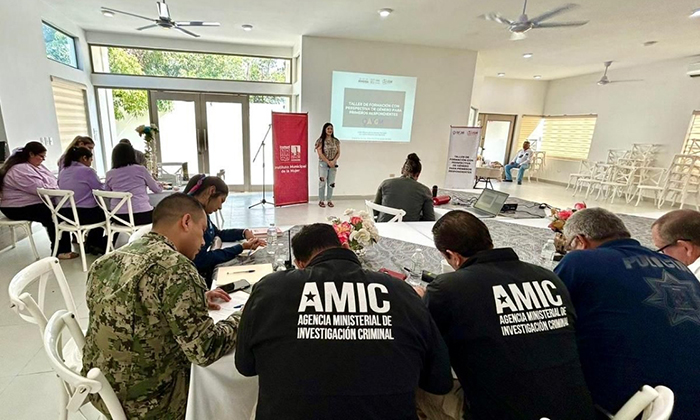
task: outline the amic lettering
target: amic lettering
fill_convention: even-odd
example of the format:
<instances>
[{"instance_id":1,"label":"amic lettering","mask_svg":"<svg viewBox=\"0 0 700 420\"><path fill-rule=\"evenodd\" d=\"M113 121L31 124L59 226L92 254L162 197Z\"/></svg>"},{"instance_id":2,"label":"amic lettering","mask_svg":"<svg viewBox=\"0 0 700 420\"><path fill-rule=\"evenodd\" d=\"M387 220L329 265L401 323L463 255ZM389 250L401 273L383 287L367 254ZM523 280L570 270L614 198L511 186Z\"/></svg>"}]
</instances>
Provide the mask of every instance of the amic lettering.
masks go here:
<instances>
[{"instance_id":1,"label":"amic lettering","mask_svg":"<svg viewBox=\"0 0 700 420\"><path fill-rule=\"evenodd\" d=\"M298 312L306 312L309 308L313 308L315 312L336 313L387 313L390 309L390 304L387 287L379 283L341 283L339 289L334 282L326 282L322 284L322 290L319 290L319 285L314 282L307 282L304 286L300 300Z\"/></svg>"},{"instance_id":2,"label":"amic lettering","mask_svg":"<svg viewBox=\"0 0 700 420\"><path fill-rule=\"evenodd\" d=\"M504 310L508 309L512 312L527 310L546 308L553 306L561 306L563 301L557 290L556 286L548 279L543 281L538 281L526 282L519 284L514 283L506 285L497 285L492 287L497 314L503 314Z\"/></svg>"}]
</instances>

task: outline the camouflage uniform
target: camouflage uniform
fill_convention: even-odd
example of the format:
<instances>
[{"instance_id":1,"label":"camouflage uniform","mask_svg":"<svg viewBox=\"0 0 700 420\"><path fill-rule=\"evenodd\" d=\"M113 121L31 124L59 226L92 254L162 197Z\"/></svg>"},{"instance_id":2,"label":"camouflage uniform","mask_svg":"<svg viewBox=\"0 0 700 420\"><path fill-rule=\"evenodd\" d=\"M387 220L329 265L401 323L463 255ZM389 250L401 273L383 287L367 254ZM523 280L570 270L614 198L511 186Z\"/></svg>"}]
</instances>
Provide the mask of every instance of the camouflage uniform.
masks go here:
<instances>
[{"instance_id":1,"label":"camouflage uniform","mask_svg":"<svg viewBox=\"0 0 700 420\"><path fill-rule=\"evenodd\" d=\"M190 363L207 366L234 349L239 319L239 313L215 324L208 315L205 294L206 286L191 261L175 250L174 245L165 237L155 233L150 233L141 239L97 260L92 266L88 275L86 296L90 317L83 357L83 373L94 367L100 368L112 385L129 419L184 419L189 387ZM107 413L106 407L94 395L91 400L102 412Z\"/></svg>"}]
</instances>

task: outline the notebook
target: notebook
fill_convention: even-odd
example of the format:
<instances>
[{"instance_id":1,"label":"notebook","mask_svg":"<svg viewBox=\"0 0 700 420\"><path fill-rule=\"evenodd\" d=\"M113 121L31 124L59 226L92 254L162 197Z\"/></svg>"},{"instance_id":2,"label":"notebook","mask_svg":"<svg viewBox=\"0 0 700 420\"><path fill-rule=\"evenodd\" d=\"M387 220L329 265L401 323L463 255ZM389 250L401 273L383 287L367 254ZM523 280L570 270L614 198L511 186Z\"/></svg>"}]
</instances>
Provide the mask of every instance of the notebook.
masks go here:
<instances>
[{"instance_id":1,"label":"notebook","mask_svg":"<svg viewBox=\"0 0 700 420\"><path fill-rule=\"evenodd\" d=\"M217 273L216 282L217 286L220 286L228 284L238 280L245 279L252 285L256 283L266 275L273 273L273 268L272 264L268 263L266 264L249 265L235 266L219 267Z\"/></svg>"}]
</instances>

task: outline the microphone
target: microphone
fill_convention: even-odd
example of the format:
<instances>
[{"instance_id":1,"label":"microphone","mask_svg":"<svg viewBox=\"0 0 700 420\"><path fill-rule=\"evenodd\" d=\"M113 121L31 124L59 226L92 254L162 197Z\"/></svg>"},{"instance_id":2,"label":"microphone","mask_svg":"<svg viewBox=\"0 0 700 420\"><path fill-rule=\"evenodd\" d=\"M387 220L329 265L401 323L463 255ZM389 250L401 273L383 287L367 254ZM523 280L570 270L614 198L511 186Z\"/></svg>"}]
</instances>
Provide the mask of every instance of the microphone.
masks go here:
<instances>
[{"instance_id":1,"label":"microphone","mask_svg":"<svg viewBox=\"0 0 700 420\"><path fill-rule=\"evenodd\" d=\"M432 198L438 197L437 196L438 192L438 186L436 185L435 184L432 188Z\"/></svg>"}]
</instances>

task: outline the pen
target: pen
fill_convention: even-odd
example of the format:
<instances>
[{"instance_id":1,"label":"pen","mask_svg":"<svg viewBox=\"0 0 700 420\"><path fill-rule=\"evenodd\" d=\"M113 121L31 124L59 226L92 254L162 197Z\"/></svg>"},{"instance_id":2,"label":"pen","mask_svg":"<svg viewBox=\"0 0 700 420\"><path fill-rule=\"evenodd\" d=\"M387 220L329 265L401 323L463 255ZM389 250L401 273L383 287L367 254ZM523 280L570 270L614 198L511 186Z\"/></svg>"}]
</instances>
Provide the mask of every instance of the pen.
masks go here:
<instances>
[{"instance_id":1,"label":"pen","mask_svg":"<svg viewBox=\"0 0 700 420\"><path fill-rule=\"evenodd\" d=\"M407 267L403 267L403 271L404 270L409 273L412 273L412 270L408 269Z\"/></svg>"},{"instance_id":2,"label":"pen","mask_svg":"<svg viewBox=\"0 0 700 420\"><path fill-rule=\"evenodd\" d=\"M243 307L244 305L245 304L241 304L234 306L233 310L234 309L238 309Z\"/></svg>"},{"instance_id":3,"label":"pen","mask_svg":"<svg viewBox=\"0 0 700 420\"><path fill-rule=\"evenodd\" d=\"M256 271L253 269L249 269L251 270L237 271L231 272L227 272L227 274L231 274L248 273L253 273Z\"/></svg>"}]
</instances>

